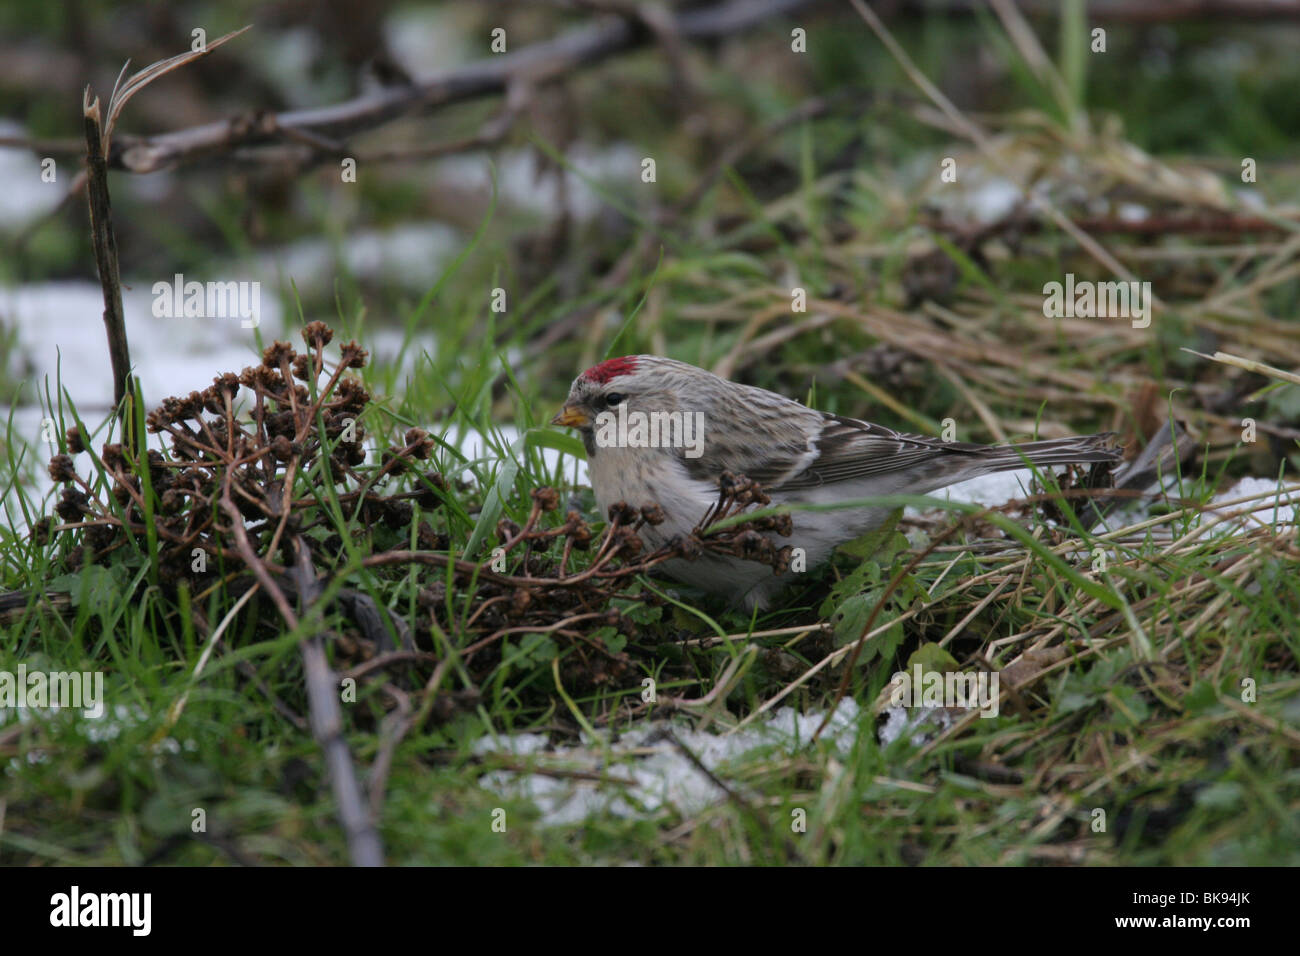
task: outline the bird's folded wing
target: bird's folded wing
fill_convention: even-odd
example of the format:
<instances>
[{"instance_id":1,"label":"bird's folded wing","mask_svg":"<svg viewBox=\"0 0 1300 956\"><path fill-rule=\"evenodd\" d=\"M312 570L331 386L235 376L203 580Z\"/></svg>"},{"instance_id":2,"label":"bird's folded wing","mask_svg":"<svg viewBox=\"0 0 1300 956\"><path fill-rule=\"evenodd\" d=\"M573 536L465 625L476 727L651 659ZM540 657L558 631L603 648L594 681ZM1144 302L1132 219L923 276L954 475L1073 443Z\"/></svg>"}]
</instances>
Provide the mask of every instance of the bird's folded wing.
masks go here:
<instances>
[{"instance_id":1,"label":"bird's folded wing","mask_svg":"<svg viewBox=\"0 0 1300 956\"><path fill-rule=\"evenodd\" d=\"M896 473L944 453L974 454L984 447L900 433L880 425L818 412L796 405L802 415L797 428L768 428L769 444L740 446L715 439L706 441L704 454L697 458L682 458L690 476L697 479L713 481L725 470L751 478L770 490L788 491L816 487L830 483Z\"/></svg>"},{"instance_id":2,"label":"bird's folded wing","mask_svg":"<svg viewBox=\"0 0 1300 956\"><path fill-rule=\"evenodd\" d=\"M902 433L873 423L827 414L825 426L816 442L819 454L809 467L782 482L779 490L797 490L833 483L901 473L916 466L947 454L957 455L976 454L984 447Z\"/></svg>"}]
</instances>

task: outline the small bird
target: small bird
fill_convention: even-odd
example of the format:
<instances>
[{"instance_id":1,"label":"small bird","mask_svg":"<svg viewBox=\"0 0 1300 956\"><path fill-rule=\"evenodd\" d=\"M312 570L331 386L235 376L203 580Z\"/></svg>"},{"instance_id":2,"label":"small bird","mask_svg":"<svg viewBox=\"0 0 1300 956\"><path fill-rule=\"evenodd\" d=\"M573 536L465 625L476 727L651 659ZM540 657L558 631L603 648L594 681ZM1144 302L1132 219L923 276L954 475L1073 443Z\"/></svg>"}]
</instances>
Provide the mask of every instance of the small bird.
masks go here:
<instances>
[{"instance_id":1,"label":"small bird","mask_svg":"<svg viewBox=\"0 0 1300 956\"><path fill-rule=\"evenodd\" d=\"M655 502L663 510L665 521L639 529L643 543L652 550L693 529L718 500L720 478L725 470L758 481L774 505L825 504L891 494L921 494L988 473L1038 466L1121 461L1111 433L997 446L950 441L900 432L872 423L822 412L767 390L733 382L683 362L649 354L608 359L576 377L564 406L550 424L578 428L588 454L589 477L602 514L619 500L636 507ZM695 560L673 559L661 567L675 579L722 595L746 609L765 608L796 571L777 575L767 564L707 552ZM793 536L773 543L802 548L808 569L827 560L836 546L876 528L890 512L888 506L793 513Z\"/></svg>"}]
</instances>

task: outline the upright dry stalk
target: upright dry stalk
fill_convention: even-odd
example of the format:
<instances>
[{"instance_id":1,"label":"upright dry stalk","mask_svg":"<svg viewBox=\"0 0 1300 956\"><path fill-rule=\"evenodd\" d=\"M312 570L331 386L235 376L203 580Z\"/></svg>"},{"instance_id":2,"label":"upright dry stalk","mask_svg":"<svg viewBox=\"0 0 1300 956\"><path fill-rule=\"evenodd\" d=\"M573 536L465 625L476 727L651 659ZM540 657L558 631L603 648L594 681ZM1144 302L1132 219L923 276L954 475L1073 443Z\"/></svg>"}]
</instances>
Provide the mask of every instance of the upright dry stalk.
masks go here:
<instances>
[{"instance_id":1,"label":"upright dry stalk","mask_svg":"<svg viewBox=\"0 0 1300 956\"><path fill-rule=\"evenodd\" d=\"M98 97L92 98L90 87L84 88L83 103L87 148L87 192L96 262L104 297L105 308L103 316L107 332L114 383L115 401L121 421L124 443L134 452L143 442L143 436L136 436L132 416L125 401L126 396L134 394L131 386L129 349L125 329L118 256L112 221L107 174L110 145L117 121L128 100L151 82L192 61L207 54L250 28L246 27L224 36L200 48L154 63L123 81L129 62L122 67L109 99L107 120L102 119Z\"/></svg>"},{"instance_id":2,"label":"upright dry stalk","mask_svg":"<svg viewBox=\"0 0 1300 956\"><path fill-rule=\"evenodd\" d=\"M117 248L111 214L106 147L98 96L91 100L91 93L88 85L83 95L83 108L87 146L87 191L93 246L104 302L103 318L107 333L114 384L114 399L121 422L124 441L134 452L134 430L130 425L132 419L127 407L126 396L133 394L130 379L131 364L125 327Z\"/></svg>"}]
</instances>

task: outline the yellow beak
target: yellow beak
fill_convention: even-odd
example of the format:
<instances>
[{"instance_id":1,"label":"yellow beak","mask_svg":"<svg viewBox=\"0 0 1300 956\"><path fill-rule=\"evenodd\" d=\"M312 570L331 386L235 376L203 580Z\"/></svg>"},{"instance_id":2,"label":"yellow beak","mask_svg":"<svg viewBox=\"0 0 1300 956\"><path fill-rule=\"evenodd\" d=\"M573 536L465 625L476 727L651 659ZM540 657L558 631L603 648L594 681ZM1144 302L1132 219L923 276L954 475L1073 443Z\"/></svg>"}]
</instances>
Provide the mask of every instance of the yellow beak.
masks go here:
<instances>
[{"instance_id":1,"label":"yellow beak","mask_svg":"<svg viewBox=\"0 0 1300 956\"><path fill-rule=\"evenodd\" d=\"M552 419L550 424L566 427L583 427L591 423L591 418L579 409L571 404L566 404Z\"/></svg>"}]
</instances>

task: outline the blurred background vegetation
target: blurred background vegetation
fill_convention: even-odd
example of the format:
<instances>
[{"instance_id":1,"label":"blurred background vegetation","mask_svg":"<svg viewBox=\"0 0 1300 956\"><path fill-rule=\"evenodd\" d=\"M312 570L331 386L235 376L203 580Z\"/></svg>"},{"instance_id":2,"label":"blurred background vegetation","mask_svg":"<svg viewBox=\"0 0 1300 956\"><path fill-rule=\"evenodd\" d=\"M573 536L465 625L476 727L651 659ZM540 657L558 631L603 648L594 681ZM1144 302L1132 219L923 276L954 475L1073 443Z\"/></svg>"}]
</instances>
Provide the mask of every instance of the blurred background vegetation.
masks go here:
<instances>
[{"instance_id":1,"label":"blurred background vegetation","mask_svg":"<svg viewBox=\"0 0 1300 956\"><path fill-rule=\"evenodd\" d=\"M849 218L881 240L915 239L925 206L911 201L953 139L917 117L924 101L848 4L814 3L723 41L680 46L656 42L536 87L499 145L436 159L362 165L356 184L342 182L335 161L304 169L260 154L233 163L228 155L147 176L113 176L121 264L128 281L151 282L177 272L221 278L275 261L285 320L296 322L291 280L309 317L340 318L349 330L395 328L430 352L437 375L456 377L465 341L551 345L544 355L518 356L553 397L589 353L543 334L582 307L605 308L602 349L641 294L662 245L670 261L763 245L749 221L756 210L821 177L849 171L851 178L826 207L806 211L824 233L831 218ZM196 26L210 39L250 23L256 28L219 51L155 83L128 106L120 134L160 133L225 118L329 105L407 76L424 77L490 56L490 31L503 26L511 52L590 22L600 4L328 2L123 3L85 2L0 5L0 114L9 136L78 142L80 91L87 81L104 97L127 59L136 68L186 49ZM1255 5L1208 4L1212 18L1186 21L1162 4L1104 3L1095 17L1081 3L1029 4L1027 14L1094 128L1170 161L1188 160L1233 177L1245 155L1267 170L1256 189L1271 204L1294 202L1299 181L1293 150L1300 131L1296 14L1254 19ZM980 3L897 3L879 8L921 70L971 116L1032 116L1067 125L1061 103L1024 62L996 17ZM78 196L43 220L48 195L5 225L0 283L93 278L84 200ZM695 187L724 148L814 97L834 100L816 121L793 124L747 151L673 226L660 231L612 290L598 284L642 232ZM498 96L402 118L351 140L357 149L451 142L473 136L502 108ZM660 336L631 334L624 349L697 341L702 323L677 321L681 303L671 267L659 277L667 298L650 309ZM758 266L773 279L802 264L827 279L825 267L787 246ZM485 290L498 284L510 290L509 331L492 327ZM436 309L416 305L482 226L475 248L439 289ZM717 340L681 349L681 356L707 363L735 330L720 327ZM639 181L639 160L655 157L659 184L648 189ZM1106 53L1087 53L1086 28L1107 30ZM807 54L791 55L790 28L807 29ZM11 191L59 189L11 177ZM500 195L491 215L493 176Z\"/></svg>"}]
</instances>

